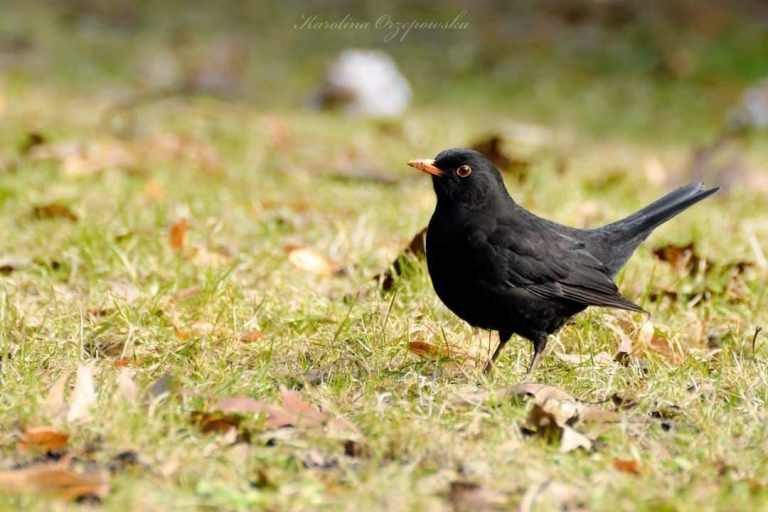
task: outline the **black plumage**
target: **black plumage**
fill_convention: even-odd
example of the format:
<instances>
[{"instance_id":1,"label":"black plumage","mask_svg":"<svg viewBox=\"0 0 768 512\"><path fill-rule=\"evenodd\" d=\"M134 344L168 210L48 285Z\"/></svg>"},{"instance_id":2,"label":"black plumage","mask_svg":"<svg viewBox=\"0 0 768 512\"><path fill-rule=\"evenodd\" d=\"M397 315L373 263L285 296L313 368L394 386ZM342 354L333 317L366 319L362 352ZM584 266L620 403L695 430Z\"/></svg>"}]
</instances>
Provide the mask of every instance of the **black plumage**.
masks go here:
<instances>
[{"instance_id":1,"label":"black plumage","mask_svg":"<svg viewBox=\"0 0 768 512\"><path fill-rule=\"evenodd\" d=\"M438 202L427 229L426 252L429 272L436 293L448 308L471 325L499 332L499 344L486 368L487 372L512 334L522 335L533 343L534 352L529 371L533 371L538 364L549 335L555 332L572 316L589 306L602 306L642 312L642 308L622 296L612 279L624 265L640 243L658 226L690 206L716 192L717 188L706 189L701 183L692 183L679 188L625 219L599 228L586 230L561 225L535 215L517 204L509 195L499 172L488 159L476 151L458 148L443 151L433 160L412 160L408 164L431 175Z\"/></svg>"}]
</instances>

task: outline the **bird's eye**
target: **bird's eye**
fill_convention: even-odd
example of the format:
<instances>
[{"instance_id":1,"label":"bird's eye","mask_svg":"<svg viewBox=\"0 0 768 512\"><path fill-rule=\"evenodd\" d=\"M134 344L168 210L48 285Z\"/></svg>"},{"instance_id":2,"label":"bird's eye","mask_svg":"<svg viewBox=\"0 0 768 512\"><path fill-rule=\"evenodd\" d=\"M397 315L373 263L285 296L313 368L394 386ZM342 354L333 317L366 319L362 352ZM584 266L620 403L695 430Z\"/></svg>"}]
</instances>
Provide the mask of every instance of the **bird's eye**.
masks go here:
<instances>
[{"instance_id":1,"label":"bird's eye","mask_svg":"<svg viewBox=\"0 0 768 512\"><path fill-rule=\"evenodd\" d=\"M464 178L468 177L471 173L472 172L472 168L468 165L464 164L465 165L462 165L456 169L456 173L459 177Z\"/></svg>"}]
</instances>

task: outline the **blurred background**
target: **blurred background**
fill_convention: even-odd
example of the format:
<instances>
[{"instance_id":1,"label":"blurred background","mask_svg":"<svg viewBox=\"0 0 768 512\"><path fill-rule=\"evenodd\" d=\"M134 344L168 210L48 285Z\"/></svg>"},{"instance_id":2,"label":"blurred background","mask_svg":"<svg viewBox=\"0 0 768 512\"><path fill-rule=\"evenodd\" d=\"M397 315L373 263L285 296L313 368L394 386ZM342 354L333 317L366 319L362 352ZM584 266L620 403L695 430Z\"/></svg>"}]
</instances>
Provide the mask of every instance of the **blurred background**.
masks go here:
<instances>
[{"instance_id":1,"label":"blurred background","mask_svg":"<svg viewBox=\"0 0 768 512\"><path fill-rule=\"evenodd\" d=\"M446 110L461 109L463 117L488 108L500 116L538 123L566 126L595 135L644 137L649 139L702 138L718 133L729 110L740 101L745 89L768 73L768 4L759 0L577 0L442 2L347 1L323 2L68 0L33 1L3 0L0 21L0 70L4 87L4 110L13 110L14 90L55 89L62 97L89 96L104 102L149 100L177 88L188 94L207 94L263 110L301 109L335 57L347 47L387 51L412 86L414 106ZM393 35L385 22L449 22L457 18L465 27L449 29L415 29Z\"/></svg>"}]
</instances>

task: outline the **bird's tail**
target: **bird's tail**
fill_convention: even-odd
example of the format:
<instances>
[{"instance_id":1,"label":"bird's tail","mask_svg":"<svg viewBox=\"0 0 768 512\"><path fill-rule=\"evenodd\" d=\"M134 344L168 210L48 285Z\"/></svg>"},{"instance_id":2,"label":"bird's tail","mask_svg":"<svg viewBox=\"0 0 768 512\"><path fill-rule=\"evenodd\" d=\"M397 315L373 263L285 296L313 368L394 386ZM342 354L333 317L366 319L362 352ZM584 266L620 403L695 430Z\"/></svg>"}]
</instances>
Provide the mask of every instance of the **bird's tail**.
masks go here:
<instances>
[{"instance_id":1,"label":"bird's tail","mask_svg":"<svg viewBox=\"0 0 768 512\"><path fill-rule=\"evenodd\" d=\"M603 260L614 273L618 272L640 243L657 227L686 209L718 191L719 187L706 189L702 182L696 182L680 187L633 214L617 222L604 226L593 231L595 237L612 248L612 253Z\"/></svg>"}]
</instances>

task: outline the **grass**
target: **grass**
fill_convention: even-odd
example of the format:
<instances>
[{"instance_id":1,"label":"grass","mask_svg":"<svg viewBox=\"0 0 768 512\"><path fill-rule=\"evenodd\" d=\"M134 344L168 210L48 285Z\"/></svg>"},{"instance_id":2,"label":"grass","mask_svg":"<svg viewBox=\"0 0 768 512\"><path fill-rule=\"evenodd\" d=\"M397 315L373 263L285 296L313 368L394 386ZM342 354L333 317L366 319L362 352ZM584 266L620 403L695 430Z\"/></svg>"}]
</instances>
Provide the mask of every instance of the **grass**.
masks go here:
<instances>
[{"instance_id":1,"label":"grass","mask_svg":"<svg viewBox=\"0 0 768 512\"><path fill-rule=\"evenodd\" d=\"M423 262L414 262L392 292L381 292L373 280L427 221L435 201L429 183L402 163L510 126L517 117L548 125L554 143L510 146L531 161L528 180L508 183L514 198L543 216L574 225L594 225L621 217L662 194L671 186L651 180L647 171L658 160L672 182L679 180L691 146L714 132L734 93L717 98L695 80L681 84L609 76L578 81L585 103L567 100L560 84L539 87L550 78L519 85L521 93L505 99L498 84L482 85L460 76L392 125L296 110L289 99L265 109L266 100L232 102L203 97L172 99L136 109L129 138L107 129L102 116L129 70L78 62L78 50L130 56L132 36L67 25L31 6L16 18L43 31L43 42L67 32L76 35L55 51L64 59L45 81L34 78L44 56L0 78L0 162L0 256L26 260L0 277L0 459L5 469L34 457L19 448L18 435L30 426L49 425L70 435L68 452L105 466L121 451L134 450L140 464L114 473L103 507L110 510L224 509L306 510L311 509L442 510L533 503L533 509L757 510L768 505L765 416L768 367L761 334L751 346L756 326L765 326L764 269L754 265L743 273L682 274L651 256L652 247L695 241L699 255L720 264L755 260L751 238L765 249L768 212L759 191L740 189L705 202L661 228L641 247L619 279L623 293L649 310L659 334L677 348L673 357L647 349L637 355L644 367L565 363L554 354L615 354L619 341L605 323L622 318L636 328L644 319L592 308L554 337L536 379L593 403L615 395L638 402L615 424L579 426L596 441L593 451L559 452L556 444L520 433L530 405L502 398L460 405L454 397L472 389L491 390L522 381L529 354L528 342L511 342L492 378L484 379L470 361L458 358L422 359L409 353L409 342L420 341L485 358L489 349L487 333L475 332L445 309L433 293ZM190 418L195 411L212 411L218 398L241 395L279 404L281 386L300 391L307 401L352 422L365 448L361 454L345 455L344 439L324 429L268 429L261 415L244 414L240 428L251 440L234 444L227 434L204 434ZM43 403L57 378L93 360L98 398L91 421L71 422L48 416ZM60 154L45 158L18 150L28 132L39 132L51 144L73 140L92 145L93 173ZM341 276L312 275L291 265L285 247L306 246L343 266ZM336 180L332 169L352 151L396 183ZM70 504L35 494L0 496L3 509L67 509ZM695 293L660 302L650 300L651 290L697 291L706 285L715 291L697 307L687 303ZM141 397L136 403L122 399L116 379L125 363ZM743 147L748 163L759 166L768 153L764 139L756 136ZM34 208L55 203L67 207L78 219L34 217ZM182 251L172 248L168 230L182 218L190 224ZM298 97L312 70L289 80L283 95ZM484 492L451 495L451 481L478 483ZM159 21L144 24L150 48L164 33ZM150 388L165 375L171 377L167 392L153 399ZM615 469L622 460L637 461L638 474ZM241 335L259 329L263 337L243 343ZM579 77L585 70L564 68L559 76ZM637 99L626 120L618 106ZM707 346L710 333L720 341L718 351ZM95 50L94 40L115 45Z\"/></svg>"}]
</instances>

